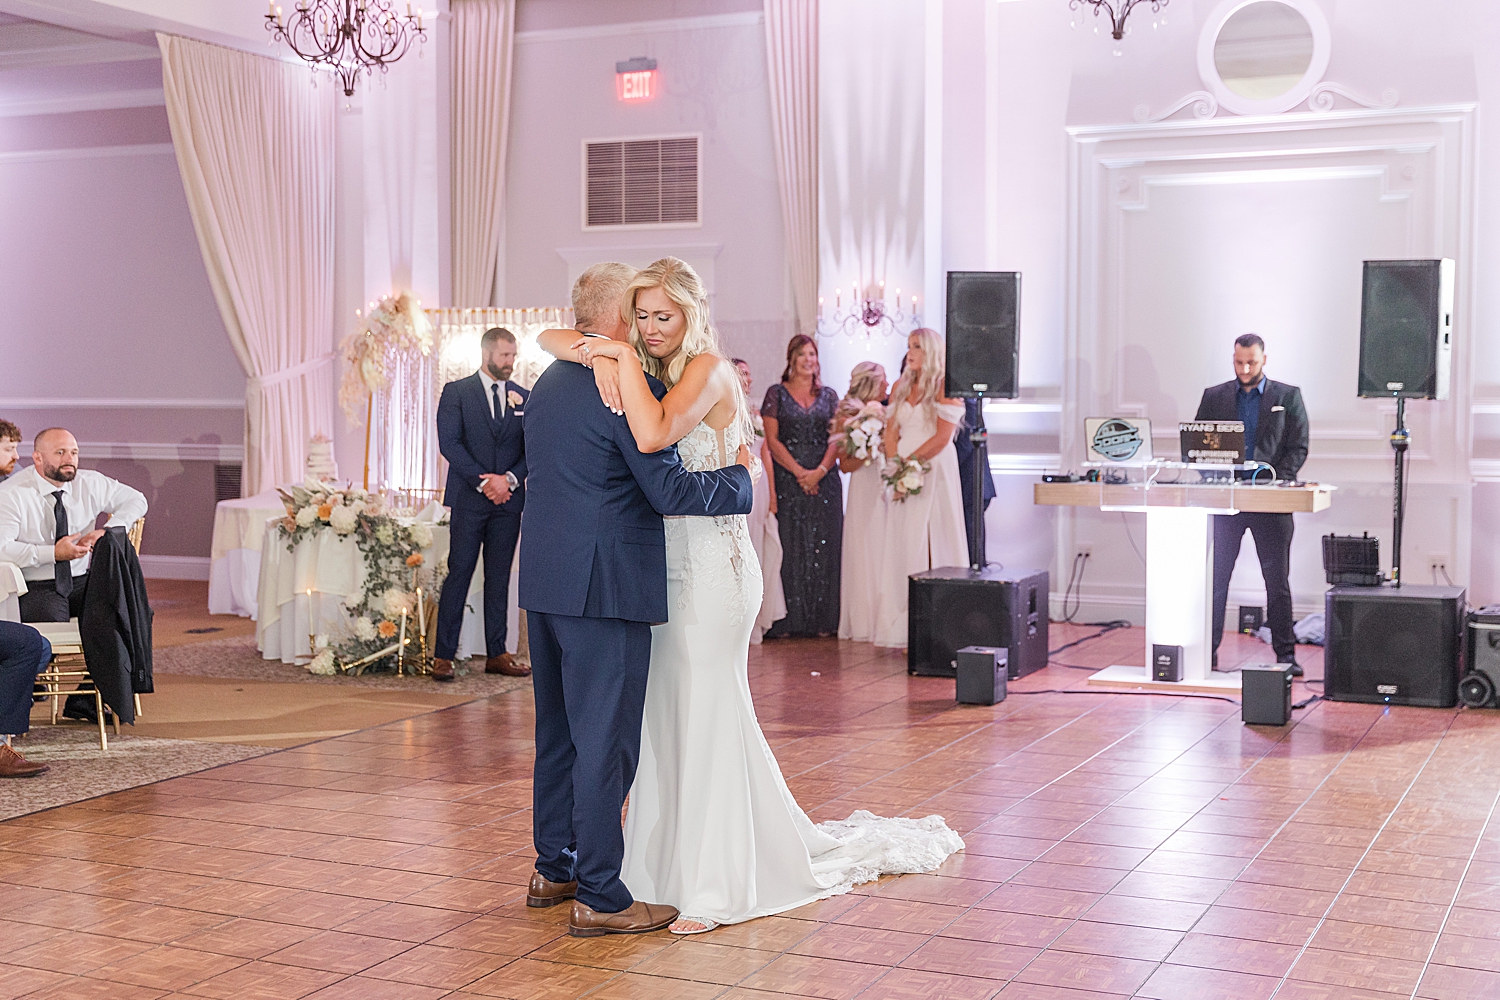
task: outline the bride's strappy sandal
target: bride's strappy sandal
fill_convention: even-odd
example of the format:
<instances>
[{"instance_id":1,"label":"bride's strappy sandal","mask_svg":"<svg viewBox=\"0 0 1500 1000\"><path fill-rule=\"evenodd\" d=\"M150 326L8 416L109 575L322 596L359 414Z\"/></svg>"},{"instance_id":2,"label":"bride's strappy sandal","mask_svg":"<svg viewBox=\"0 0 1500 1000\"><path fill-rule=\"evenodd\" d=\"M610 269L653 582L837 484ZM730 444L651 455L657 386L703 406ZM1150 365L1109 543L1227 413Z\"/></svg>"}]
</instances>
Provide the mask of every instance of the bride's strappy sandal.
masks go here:
<instances>
[{"instance_id":1,"label":"bride's strappy sandal","mask_svg":"<svg viewBox=\"0 0 1500 1000\"><path fill-rule=\"evenodd\" d=\"M674 921L669 927L670 933L680 936L685 936L706 933L715 929L719 926L717 922L704 918L685 916L679 916L678 920ZM690 928L685 928L681 925L695 925Z\"/></svg>"}]
</instances>

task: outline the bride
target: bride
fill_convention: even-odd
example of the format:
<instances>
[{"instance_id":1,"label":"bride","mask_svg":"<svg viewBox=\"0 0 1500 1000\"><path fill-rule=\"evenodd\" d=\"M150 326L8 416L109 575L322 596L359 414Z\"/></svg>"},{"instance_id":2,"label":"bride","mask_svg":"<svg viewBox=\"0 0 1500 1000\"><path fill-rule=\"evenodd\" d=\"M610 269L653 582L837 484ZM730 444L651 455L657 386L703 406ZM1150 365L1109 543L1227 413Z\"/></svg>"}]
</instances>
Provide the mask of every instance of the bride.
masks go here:
<instances>
[{"instance_id":1,"label":"bride","mask_svg":"<svg viewBox=\"0 0 1500 1000\"><path fill-rule=\"evenodd\" d=\"M682 915L670 928L676 934L698 934L720 925L782 912L888 874L930 871L964 843L937 815L920 820L878 818L861 809L844 821L814 825L798 806L758 725L747 677L749 639L762 593L761 576L744 517L666 517L669 621L654 627L638 770L625 821L624 881L634 896L676 905ZM669 256L640 271L622 298L623 315L631 327L629 345L555 330L540 335L539 344L557 357L593 366L606 404L623 412L640 450L651 453L677 443L683 465L694 471L725 467L752 433L739 375L721 351L708 317L707 296L696 273L685 263ZM670 388L660 402L653 393L647 373Z\"/></svg>"}]
</instances>

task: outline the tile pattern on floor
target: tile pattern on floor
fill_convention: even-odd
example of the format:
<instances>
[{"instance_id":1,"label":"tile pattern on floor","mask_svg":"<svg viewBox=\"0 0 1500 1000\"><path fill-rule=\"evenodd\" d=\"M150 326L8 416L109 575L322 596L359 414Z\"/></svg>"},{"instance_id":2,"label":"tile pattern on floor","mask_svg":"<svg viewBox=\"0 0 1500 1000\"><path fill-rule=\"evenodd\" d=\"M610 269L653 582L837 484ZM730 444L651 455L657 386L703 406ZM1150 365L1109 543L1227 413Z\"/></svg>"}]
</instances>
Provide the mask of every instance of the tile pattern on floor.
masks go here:
<instances>
[{"instance_id":1,"label":"tile pattern on floor","mask_svg":"<svg viewBox=\"0 0 1500 1000\"><path fill-rule=\"evenodd\" d=\"M530 849L531 696L524 690L0 824L0 907L9 915L9 946L0 958L0 998L434 999L439 998L890 998L1235 1000L1432 999L1500 996L1500 771L1482 765L1500 752L1500 713L1314 703L1283 729L1242 727L1236 706L1216 699L1076 692L1086 674L1059 664L1011 685L1011 698L993 708L953 705L951 681L907 677L902 657L858 644L816 640L773 643L752 651L752 684L761 720L793 790L815 819L843 818L856 807L900 815L944 814L969 845L935 873L882 880L789 913L678 941L665 934L581 940L565 936L566 908L525 908ZM1141 660L1141 632L1130 629L1069 650L1058 659L1082 666ZM1266 647L1237 637L1223 651L1228 663L1263 659ZM1054 646L1089 631L1060 625ZM1310 679L1321 673L1316 651L1305 652Z\"/></svg>"}]
</instances>

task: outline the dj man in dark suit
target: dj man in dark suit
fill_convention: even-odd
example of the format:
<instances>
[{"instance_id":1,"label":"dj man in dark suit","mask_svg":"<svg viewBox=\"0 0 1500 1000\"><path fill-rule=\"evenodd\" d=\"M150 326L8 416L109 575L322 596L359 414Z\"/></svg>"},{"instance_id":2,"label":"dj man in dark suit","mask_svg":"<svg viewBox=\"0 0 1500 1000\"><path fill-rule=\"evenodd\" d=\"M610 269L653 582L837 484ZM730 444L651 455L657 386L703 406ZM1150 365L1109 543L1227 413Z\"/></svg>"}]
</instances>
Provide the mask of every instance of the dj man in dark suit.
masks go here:
<instances>
[{"instance_id":1,"label":"dj man in dark suit","mask_svg":"<svg viewBox=\"0 0 1500 1000\"><path fill-rule=\"evenodd\" d=\"M481 339L482 365L476 374L446 384L436 412L440 451L449 464L444 500L451 511L449 566L439 603L433 679L448 683L455 679L452 662L456 653L469 586L482 549L484 560L484 617L487 656L485 673L525 676L532 670L506 651L509 578L520 529L527 473L523 419L528 392L510 380L516 356L516 339L510 331L499 327L486 330Z\"/></svg>"},{"instance_id":2,"label":"dj man in dark suit","mask_svg":"<svg viewBox=\"0 0 1500 1000\"><path fill-rule=\"evenodd\" d=\"M1236 338L1233 357L1236 379L1205 389L1195 420L1240 420L1245 426L1245 457L1273 466L1276 480L1295 480L1309 452L1309 424L1299 387L1266 379L1262 371L1267 360L1263 338L1253 333ZM1296 664L1289 568L1289 559L1294 527L1291 513L1244 512L1214 517L1214 606L1213 629L1214 667L1223 633L1229 584L1245 530L1253 534L1267 593L1267 618L1278 663L1292 664L1292 674L1300 677L1304 670Z\"/></svg>"}]
</instances>

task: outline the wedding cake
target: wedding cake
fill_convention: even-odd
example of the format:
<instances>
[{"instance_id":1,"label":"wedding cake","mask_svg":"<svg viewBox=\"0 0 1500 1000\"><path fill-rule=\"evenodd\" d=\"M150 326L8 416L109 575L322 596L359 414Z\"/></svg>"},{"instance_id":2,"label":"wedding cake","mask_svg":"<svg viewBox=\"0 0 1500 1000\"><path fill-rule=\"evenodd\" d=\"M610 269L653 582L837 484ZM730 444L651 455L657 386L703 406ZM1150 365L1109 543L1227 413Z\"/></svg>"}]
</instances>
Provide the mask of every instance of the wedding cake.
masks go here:
<instances>
[{"instance_id":1,"label":"wedding cake","mask_svg":"<svg viewBox=\"0 0 1500 1000\"><path fill-rule=\"evenodd\" d=\"M333 456L331 440L322 433L311 438L307 446L306 469L307 478L327 482L337 480L338 476L336 463Z\"/></svg>"}]
</instances>

